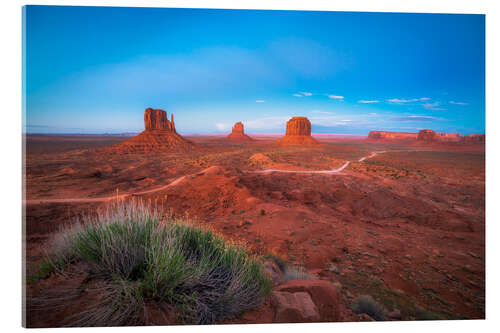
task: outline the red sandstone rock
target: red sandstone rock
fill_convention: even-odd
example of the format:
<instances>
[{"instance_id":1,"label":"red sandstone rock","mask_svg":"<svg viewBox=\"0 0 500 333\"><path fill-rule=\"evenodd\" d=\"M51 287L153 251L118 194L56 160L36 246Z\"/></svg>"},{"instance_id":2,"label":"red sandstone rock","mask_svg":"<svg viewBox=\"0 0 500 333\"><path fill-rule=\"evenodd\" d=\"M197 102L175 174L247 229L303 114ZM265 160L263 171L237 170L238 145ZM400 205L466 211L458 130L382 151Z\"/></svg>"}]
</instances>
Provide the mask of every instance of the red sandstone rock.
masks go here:
<instances>
[{"instance_id":1,"label":"red sandstone rock","mask_svg":"<svg viewBox=\"0 0 500 333\"><path fill-rule=\"evenodd\" d=\"M253 141L253 139L244 133L244 126L242 122L239 122L235 123L232 129L232 133L228 135L228 139L232 141Z\"/></svg>"},{"instance_id":2,"label":"red sandstone rock","mask_svg":"<svg viewBox=\"0 0 500 333\"><path fill-rule=\"evenodd\" d=\"M309 120L305 117L294 117L288 121L286 125L286 136L310 136L311 134L311 124Z\"/></svg>"},{"instance_id":3,"label":"red sandstone rock","mask_svg":"<svg viewBox=\"0 0 500 333\"><path fill-rule=\"evenodd\" d=\"M271 300L272 304L275 308L275 317L274 321L280 323L294 323L315 322L320 320L320 315L316 306L307 292L286 292L274 291L271 296Z\"/></svg>"},{"instance_id":4,"label":"red sandstone rock","mask_svg":"<svg viewBox=\"0 0 500 333\"><path fill-rule=\"evenodd\" d=\"M460 142L462 139L462 134L460 133L450 133L438 132L436 138L438 141L445 142Z\"/></svg>"},{"instance_id":5,"label":"red sandstone rock","mask_svg":"<svg viewBox=\"0 0 500 333\"><path fill-rule=\"evenodd\" d=\"M469 134L471 135L467 135L462 138L462 142L468 144L478 144L485 143L485 134Z\"/></svg>"},{"instance_id":6,"label":"red sandstone rock","mask_svg":"<svg viewBox=\"0 0 500 333\"><path fill-rule=\"evenodd\" d=\"M291 280L277 287L274 291L289 292L293 293L300 292L305 292L309 294L312 300L317 307L322 321L340 321L347 310L345 305L339 292L329 281L321 280Z\"/></svg>"},{"instance_id":7,"label":"red sandstone rock","mask_svg":"<svg viewBox=\"0 0 500 333\"><path fill-rule=\"evenodd\" d=\"M286 136L276 141L280 144L287 145L312 145L319 144L318 141L311 137L311 124L309 120L305 117L292 117L286 124Z\"/></svg>"},{"instance_id":8,"label":"red sandstone rock","mask_svg":"<svg viewBox=\"0 0 500 333\"><path fill-rule=\"evenodd\" d=\"M420 130L417 137L417 140L422 141L428 142L437 141L437 135L435 131L428 129L423 129L425 130Z\"/></svg>"},{"instance_id":9,"label":"red sandstone rock","mask_svg":"<svg viewBox=\"0 0 500 333\"><path fill-rule=\"evenodd\" d=\"M173 120L173 114L171 114L171 121L168 121L166 111L159 109L155 109L149 108L145 110L144 116L145 128L146 131L157 130L164 130L171 131L175 132L175 126Z\"/></svg>"},{"instance_id":10,"label":"red sandstone rock","mask_svg":"<svg viewBox=\"0 0 500 333\"><path fill-rule=\"evenodd\" d=\"M172 113L170 122L168 119L166 111L158 109L146 108L144 115L145 130L138 135L121 143L120 145L113 146L111 150L120 153L147 153L153 151L185 151L193 149L195 145L190 141L184 138L176 132L175 126Z\"/></svg>"}]
</instances>

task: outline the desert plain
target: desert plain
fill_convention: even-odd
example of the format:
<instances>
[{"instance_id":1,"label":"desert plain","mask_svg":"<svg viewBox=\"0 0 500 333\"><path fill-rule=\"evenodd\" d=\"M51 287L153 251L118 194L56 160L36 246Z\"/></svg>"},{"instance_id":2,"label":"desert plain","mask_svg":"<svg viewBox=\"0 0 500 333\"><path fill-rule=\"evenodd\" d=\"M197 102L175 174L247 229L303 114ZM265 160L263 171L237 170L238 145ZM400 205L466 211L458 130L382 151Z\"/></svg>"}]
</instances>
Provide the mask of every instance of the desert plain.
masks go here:
<instances>
[{"instance_id":1,"label":"desert plain","mask_svg":"<svg viewBox=\"0 0 500 333\"><path fill-rule=\"evenodd\" d=\"M350 311L350 305L359 295L369 295L388 310L387 320L452 319L477 319L485 317L485 151L484 142L455 142L366 136L317 134L305 133L308 139L283 142L282 135L245 135L241 140L222 135L187 135L172 145L178 149L156 150L154 146L164 144L142 133L141 145L130 144L131 136L109 135L25 135L25 255L27 286L27 317L29 327L58 326L89 297L85 292L86 278L66 280L55 273L41 279L31 279L45 255L45 246L61 227L69 225L82 215L91 213L115 200L144 200L171 216L186 217L218 233L227 240L242 243L255 255L277 257L312 280L329 281L338 292L339 311L333 320L340 321L371 320ZM276 323L275 305L270 295L260 306L224 323ZM61 301L59 309L37 306L30 300L59 287L78 291ZM171 317L152 314L150 324L177 324ZM235 125L233 133L240 131L240 125Z\"/></svg>"}]
</instances>

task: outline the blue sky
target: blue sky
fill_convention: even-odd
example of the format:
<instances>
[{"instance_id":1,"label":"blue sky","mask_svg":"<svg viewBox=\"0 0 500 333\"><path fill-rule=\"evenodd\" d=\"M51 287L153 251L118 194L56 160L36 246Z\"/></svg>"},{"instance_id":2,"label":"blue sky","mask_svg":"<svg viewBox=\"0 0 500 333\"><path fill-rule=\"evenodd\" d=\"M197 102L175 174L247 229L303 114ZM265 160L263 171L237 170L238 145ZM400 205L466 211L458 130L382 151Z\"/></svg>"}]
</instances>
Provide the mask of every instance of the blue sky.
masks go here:
<instances>
[{"instance_id":1,"label":"blue sky","mask_svg":"<svg viewBox=\"0 0 500 333\"><path fill-rule=\"evenodd\" d=\"M306 116L311 120L313 133L335 133L366 134L371 130L416 131L425 128L448 132L485 133L485 20L483 15L414 14L280 11L84 7L27 6L24 13L26 37L26 133L109 133L138 132L143 130L143 112L146 107L161 108L174 115L179 133L227 133L235 121L243 121L246 131L252 133L284 132L286 120L293 116Z\"/></svg>"}]
</instances>

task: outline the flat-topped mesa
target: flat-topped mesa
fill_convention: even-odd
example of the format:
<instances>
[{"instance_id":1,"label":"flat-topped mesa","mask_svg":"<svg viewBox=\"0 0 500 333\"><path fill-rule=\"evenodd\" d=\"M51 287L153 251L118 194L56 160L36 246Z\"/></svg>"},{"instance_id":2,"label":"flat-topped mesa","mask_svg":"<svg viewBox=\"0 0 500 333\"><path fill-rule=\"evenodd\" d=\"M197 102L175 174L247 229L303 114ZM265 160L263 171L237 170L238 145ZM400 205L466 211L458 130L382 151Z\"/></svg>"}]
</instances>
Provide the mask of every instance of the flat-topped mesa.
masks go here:
<instances>
[{"instance_id":1,"label":"flat-topped mesa","mask_svg":"<svg viewBox=\"0 0 500 333\"><path fill-rule=\"evenodd\" d=\"M305 117L294 117L287 121L286 126L286 135L277 141L278 144L287 145L316 145L320 143L318 141L311 137L311 124L309 120Z\"/></svg>"},{"instance_id":2,"label":"flat-topped mesa","mask_svg":"<svg viewBox=\"0 0 500 333\"><path fill-rule=\"evenodd\" d=\"M236 122L232 128L232 133L230 133L227 137L229 140L234 141L253 141L253 139L244 133L244 126L242 122Z\"/></svg>"},{"instance_id":3,"label":"flat-topped mesa","mask_svg":"<svg viewBox=\"0 0 500 333\"><path fill-rule=\"evenodd\" d=\"M484 144L485 142L485 134L470 134L463 137L461 142L467 144Z\"/></svg>"},{"instance_id":4,"label":"flat-topped mesa","mask_svg":"<svg viewBox=\"0 0 500 333\"><path fill-rule=\"evenodd\" d=\"M175 132L175 126L173 118L173 114L171 114L171 121L168 120L166 111L159 109L146 108L144 115L145 131L160 130L165 130Z\"/></svg>"}]
</instances>

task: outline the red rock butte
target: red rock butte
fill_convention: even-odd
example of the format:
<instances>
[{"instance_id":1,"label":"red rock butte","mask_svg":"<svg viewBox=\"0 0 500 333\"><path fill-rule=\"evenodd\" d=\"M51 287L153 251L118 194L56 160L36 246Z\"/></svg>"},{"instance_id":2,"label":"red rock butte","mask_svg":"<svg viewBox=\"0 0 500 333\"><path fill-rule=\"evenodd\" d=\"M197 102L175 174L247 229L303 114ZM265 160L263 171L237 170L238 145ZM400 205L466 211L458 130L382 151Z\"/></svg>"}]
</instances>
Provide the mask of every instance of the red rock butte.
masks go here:
<instances>
[{"instance_id":1,"label":"red rock butte","mask_svg":"<svg viewBox=\"0 0 500 333\"><path fill-rule=\"evenodd\" d=\"M286 135L278 140L277 141L278 144L287 145L316 145L320 143L318 141L311 137L311 124L309 120L305 117L294 117L287 121L286 126Z\"/></svg>"},{"instance_id":2,"label":"red rock butte","mask_svg":"<svg viewBox=\"0 0 500 333\"><path fill-rule=\"evenodd\" d=\"M242 122L236 122L232 128L232 133L231 133L226 137L231 141L239 142L248 141L254 141L254 139L253 139L244 133L244 126Z\"/></svg>"},{"instance_id":3,"label":"red rock butte","mask_svg":"<svg viewBox=\"0 0 500 333\"><path fill-rule=\"evenodd\" d=\"M193 149L195 145L194 143L184 138L176 132L173 114L171 114L171 121L168 120L166 111L159 109L146 108L144 115L144 120L145 130L138 135L115 146L118 152L127 153L145 153L155 151L185 151Z\"/></svg>"}]
</instances>

